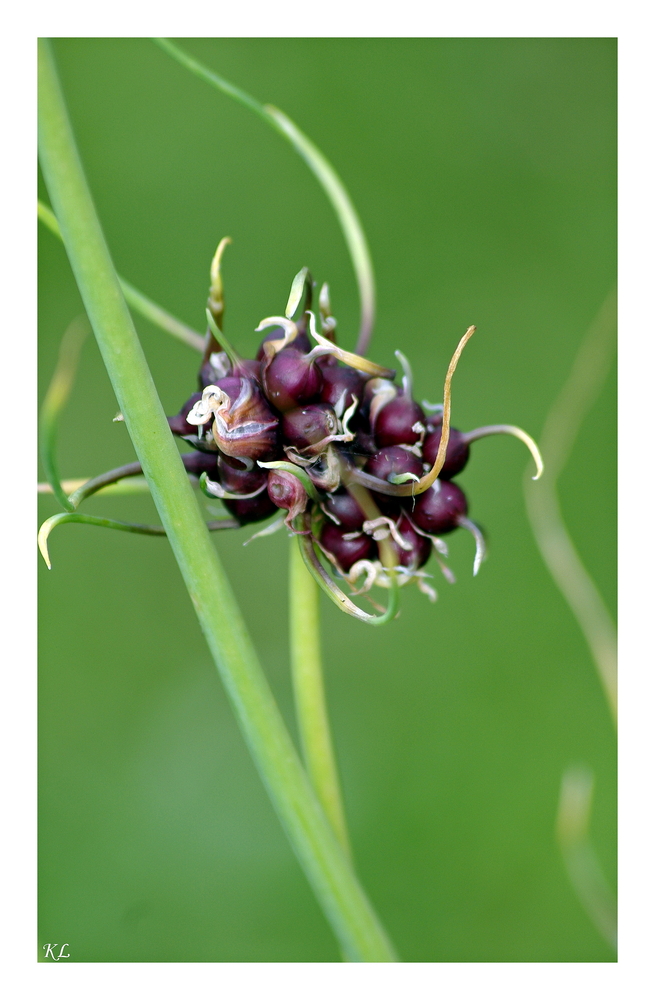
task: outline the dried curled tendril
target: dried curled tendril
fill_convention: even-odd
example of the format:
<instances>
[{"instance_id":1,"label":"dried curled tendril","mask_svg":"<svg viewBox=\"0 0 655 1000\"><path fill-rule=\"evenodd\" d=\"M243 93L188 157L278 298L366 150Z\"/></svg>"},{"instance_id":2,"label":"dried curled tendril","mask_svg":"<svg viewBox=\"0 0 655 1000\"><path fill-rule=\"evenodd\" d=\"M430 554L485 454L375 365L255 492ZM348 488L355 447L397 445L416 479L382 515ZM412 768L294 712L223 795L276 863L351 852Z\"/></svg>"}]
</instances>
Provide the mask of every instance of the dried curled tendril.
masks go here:
<instances>
[{"instance_id":1,"label":"dried curled tendril","mask_svg":"<svg viewBox=\"0 0 655 1000\"><path fill-rule=\"evenodd\" d=\"M397 615L399 589L412 582L434 602L437 596L424 567L432 554L448 583L455 579L445 560L449 551L442 536L462 527L475 538L474 576L486 555L483 529L468 517L468 499L453 479L466 467L472 442L493 434L508 434L524 442L535 460L537 479L544 468L537 446L528 434L514 425L494 424L465 433L451 427L451 381L463 350L476 328L470 326L460 340L446 372L442 404L416 403L410 364L402 352L395 352L403 372L399 385L393 371L338 346L327 284L318 295L318 318L312 307L314 284L306 267L295 276L284 314L265 317L255 331L265 334L254 359L243 359L222 333L224 304L220 261L229 239L222 239L211 265L205 346L198 377L198 389L169 420L171 431L194 449L181 457L189 474L208 497L222 501L230 516L207 523L210 530L233 528L267 519L280 510L281 516L252 538L285 528L297 537L305 565L322 589L341 610L369 624L381 625ZM89 495L142 473L139 463L133 463L88 481L67 497L57 482L67 510L43 523L38 543L49 567L47 539L54 526L72 521L149 534L164 534L161 526L132 524L78 513L76 508ZM373 586L389 591L386 609L369 596ZM350 598L366 594L376 613L363 612Z\"/></svg>"}]
</instances>

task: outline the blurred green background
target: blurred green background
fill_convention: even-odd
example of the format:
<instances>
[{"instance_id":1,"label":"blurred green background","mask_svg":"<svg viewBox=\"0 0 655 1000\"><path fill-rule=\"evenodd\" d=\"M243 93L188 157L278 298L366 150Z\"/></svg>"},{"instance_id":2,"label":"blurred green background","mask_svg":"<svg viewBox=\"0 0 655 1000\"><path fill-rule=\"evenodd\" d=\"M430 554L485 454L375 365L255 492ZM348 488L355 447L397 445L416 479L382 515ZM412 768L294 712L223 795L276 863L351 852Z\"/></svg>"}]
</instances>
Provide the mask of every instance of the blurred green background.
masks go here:
<instances>
[{"instance_id":1,"label":"blurred green background","mask_svg":"<svg viewBox=\"0 0 655 1000\"><path fill-rule=\"evenodd\" d=\"M329 156L351 192L369 238L378 282L379 316L370 356L388 366L400 347L414 364L417 399L439 400L449 356L469 323L479 327L454 379L454 424L463 429L496 422L515 423L538 436L588 326L615 280L615 42L611 39L486 39L200 39L183 42L187 50L260 99L283 108ZM452 537L453 588L440 580L436 606L411 587L402 593L402 617L382 630L369 629L324 604L324 652L329 704L358 871L403 959L411 962L612 961L615 955L595 931L567 879L553 833L560 780L567 765L585 761L597 774L591 835L607 878L616 880L616 765L614 729L580 629L544 567L528 527L520 485L529 456L516 440L495 438L479 442L460 482L490 539L489 560L472 580L473 539L461 532ZM339 961L338 949L276 819L244 746L166 541L72 525L52 536L53 571L41 568L40 783L40 941L70 941L71 961L176 962ZM254 353L259 319L283 309L293 275L306 263L319 283L328 280L342 344L353 348L358 318L356 287L340 231L322 192L299 157L260 120L187 73L146 39L57 39L54 48L87 175L117 268L131 282L192 325L202 330L211 256L223 234L234 238L225 258L226 332L245 354ZM615 608L615 387L610 379L584 426L561 482L562 507L572 535L610 608ZM294 734L286 626L287 538L280 534L243 547L247 530L212 537L223 557L275 694ZM60 430L61 476L83 478L133 459L134 454L94 341L90 337ZM40 232L41 394L48 385L63 330L83 309L62 247L45 229ZM174 413L195 388L196 354L137 317L137 326L167 413ZM141 521L157 519L150 498L100 498L86 504L88 512ZM42 519L57 511L52 497L41 498Z\"/></svg>"}]
</instances>

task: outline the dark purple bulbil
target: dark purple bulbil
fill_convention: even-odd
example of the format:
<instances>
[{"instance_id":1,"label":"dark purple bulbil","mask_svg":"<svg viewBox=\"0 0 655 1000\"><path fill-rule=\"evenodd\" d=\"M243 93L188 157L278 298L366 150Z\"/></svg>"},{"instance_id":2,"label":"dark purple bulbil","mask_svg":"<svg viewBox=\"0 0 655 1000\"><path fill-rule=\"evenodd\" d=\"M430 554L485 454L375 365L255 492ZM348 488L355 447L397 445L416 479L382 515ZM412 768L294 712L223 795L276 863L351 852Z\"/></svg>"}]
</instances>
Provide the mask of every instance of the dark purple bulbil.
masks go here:
<instances>
[{"instance_id":1,"label":"dark purple bulbil","mask_svg":"<svg viewBox=\"0 0 655 1000\"><path fill-rule=\"evenodd\" d=\"M287 524L291 527L294 518L305 511L308 499L307 493L303 485L295 475L285 470L271 470L268 476L267 487L269 497L276 507L285 509L289 512L286 519Z\"/></svg>"},{"instance_id":2,"label":"dark purple bulbil","mask_svg":"<svg viewBox=\"0 0 655 1000\"><path fill-rule=\"evenodd\" d=\"M400 394L383 406L376 416L374 424L374 431L376 442L379 447L385 447L402 444L413 445L420 440L421 433L412 429L418 422L425 427L425 417L423 409L418 404L405 394Z\"/></svg>"},{"instance_id":3,"label":"dark purple bulbil","mask_svg":"<svg viewBox=\"0 0 655 1000\"><path fill-rule=\"evenodd\" d=\"M333 367L338 366L339 362L337 358L333 354L327 353L328 354L319 355L316 360L320 368L324 371Z\"/></svg>"},{"instance_id":4,"label":"dark purple bulbil","mask_svg":"<svg viewBox=\"0 0 655 1000\"><path fill-rule=\"evenodd\" d=\"M445 462L438 477L445 480L450 479L459 474L467 464L470 453L470 447L466 441L466 437L462 432L451 426L450 428ZM441 440L441 434L442 416L431 418L428 424L428 431L423 444L423 454L425 462L432 466L435 460Z\"/></svg>"},{"instance_id":5,"label":"dark purple bulbil","mask_svg":"<svg viewBox=\"0 0 655 1000\"><path fill-rule=\"evenodd\" d=\"M308 361L307 356L293 347L281 349L271 360L263 364L263 385L267 399L280 413L310 402L319 394L323 385L323 373L314 361Z\"/></svg>"},{"instance_id":6,"label":"dark purple bulbil","mask_svg":"<svg viewBox=\"0 0 655 1000\"><path fill-rule=\"evenodd\" d=\"M381 480L390 481L389 477L409 473L420 478L423 472L421 460L411 452L397 445L393 445L379 450L368 459L364 467L365 472ZM374 493L374 500L382 513L395 519L401 511L401 503L400 499L386 494Z\"/></svg>"},{"instance_id":7,"label":"dark purple bulbil","mask_svg":"<svg viewBox=\"0 0 655 1000\"><path fill-rule=\"evenodd\" d=\"M348 572L353 565L359 560L376 558L377 548L376 544L370 536L363 534L353 539L348 539L343 536L349 533L326 520L321 532L320 541L322 546L335 557L339 566L344 572Z\"/></svg>"},{"instance_id":8,"label":"dark purple bulbil","mask_svg":"<svg viewBox=\"0 0 655 1000\"><path fill-rule=\"evenodd\" d=\"M269 327L254 359L238 359L230 369L226 354L208 356L198 373L200 388L218 387L207 392L196 413L209 416L202 427L187 422L187 416L202 396L195 392L176 415L167 419L173 433L186 438L198 450L182 456L188 474L207 477L237 499L223 498L224 505L241 525L266 519L280 509L287 512L285 522L290 531L315 531L325 552L333 556L344 575L360 560L375 561L394 551L398 566L416 574L431 556L432 537L470 526L466 495L450 480L465 468L469 457L468 436L451 426L445 462L438 479L428 490L411 496L406 484L391 481L407 474L419 481L434 463L441 439L443 415L439 412L427 418L422 407L412 399L409 365L401 387L392 381L394 371L360 363L367 373L340 360L348 355L337 350L333 325L323 323L323 334L335 344L336 354L324 353L310 359L313 346L307 334L307 322L312 323L310 282L294 340L282 347L290 326ZM378 511L395 525L380 549L372 534L385 535L385 520L378 521L373 506L366 515L344 484L365 488ZM281 459L303 468L318 491L311 500L302 481L287 469L266 469L256 464ZM378 493L374 479L386 484L389 493ZM370 535L362 530L367 521L373 522ZM398 536L409 546L400 546Z\"/></svg>"},{"instance_id":9,"label":"dark purple bulbil","mask_svg":"<svg viewBox=\"0 0 655 1000\"><path fill-rule=\"evenodd\" d=\"M338 425L336 416L332 407L324 403L319 403L296 408L285 413L281 421L282 436L287 443L299 449L304 449L314 445L318 445L328 437L338 433Z\"/></svg>"},{"instance_id":10,"label":"dark purple bulbil","mask_svg":"<svg viewBox=\"0 0 655 1000\"><path fill-rule=\"evenodd\" d=\"M467 515L468 507L466 498L462 490L455 484L447 480L441 481L437 480L431 487L413 500L413 506L411 510L411 519L419 528L429 533L439 535L454 531L459 525L459 518Z\"/></svg>"},{"instance_id":11,"label":"dark purple bulbil","mask_svg":"<svg viewBox=\"0 0 655 1000\"><path fill-rule=\"evenodd\" d=\"M262 520L270 516L277 511L277 507L270 499L266 490L259 494L249 499L241 500L234 500L224 499L222 501L235 519L242 525Z\"/></svg>"},{"instance_id":12,"label":"dark purple bulbil","mask_svg":"<svg viewBox=\"0 0 655 1000\"><path fill-rule=\"evenodd\" d=\"M345 489L327 495L323 505L324 510L338 519L340 528L346 532L359 531L367 517L352 496Z\"/></svg>"},{"instance_id":13,"label":"dark purple bulbil","mask_svg":"<svg viewBox=\"0 0 655 1000\"><path fill-rule=\"evenodd\" d=\"M182 460L185 468L188 473L200 477L204 471L210 479L216 479L217 471L218 452L212 452L192 451L182 455Z\"/></svg>"},{"instance_id":14,"label":"dark purple bulbil","mask_svg":"<svg viewBox=\"0 0 655 1000\"><path fill-rule=\"evenodd\" d=\"M320 396L322 402L327 403L335 409L340 404L342 413L351 406L355 397L361 404L363 397L363 391L366 379L363 375L354 369L340 365L333 365L323 368L323 384Z\"/></svg>"},{"instance_id":15,"label":"dark purple bulbil","mask_svg":"<svg viewBox=\"0 0 655 1000\"><path fill-rule=\"evenodd\" d=\"M421 477L423 470L421 459L411 452L397 445L382 448L374 455L368 459L364 467L365 472L379 479L389 481L390 476L406 474L407 473Z\"/></svg>"},{"instance_id":16,"label":"dark purple bulbil","mask_svg":"<svg viewBox=\"0 0 655 1000\"><path fill-rule=\"evenodd\" d=\"M416 532L407 517L403 514L396 526L399 533L405 542L411 544L411 550L407 550L396 545L391 539L391 544L394 544L397 550L400 564L412 570L419 569L428 561L432 550L432 543L430 539Z\"/></svg>"},{"instance_id":17,"label":"dark purple bulbil","mask_svg":"<svg viewBox=\"0 0 655 1000\"><path fill-rule=\"evenodd\" d=\"M251 469L247 469L236 460L224 455L220 454L217 466L217 475L209 475L209 479L217 479L221 486L230 493L249 494L263 486L267 481L268 471L256 465Z\"/></svg>"}]
</instances>

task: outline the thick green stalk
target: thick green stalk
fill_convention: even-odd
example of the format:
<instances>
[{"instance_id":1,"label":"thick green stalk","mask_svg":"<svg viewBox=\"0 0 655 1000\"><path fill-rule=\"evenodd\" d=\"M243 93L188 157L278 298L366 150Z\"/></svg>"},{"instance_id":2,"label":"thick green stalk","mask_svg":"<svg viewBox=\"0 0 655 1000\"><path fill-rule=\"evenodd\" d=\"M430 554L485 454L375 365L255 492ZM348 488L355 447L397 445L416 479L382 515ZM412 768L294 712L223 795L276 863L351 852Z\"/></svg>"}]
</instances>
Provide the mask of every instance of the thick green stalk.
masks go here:
<instances>
[{"instance_id":1,"label":"thick green stalk","mask_svg":"<svg viewBox=\"0 0 655 1000\"><path fill-rule=\"evenodd\" d=\"M320 643L319 588L305 566L300 550L294 539L290 547L289 588L291 667L297 721L305 765L319 800L345 852L350 855L350 849L337 769L331 738L323 680Z\"/></svg>"},{"instance_id":2,"label":"thick green stalk","mask_svg":"<svg viewBox=\"0 0 655 1000\"><path fill-rule=\"evenodd\" d=\"M250 751L297 856L346 955L353 961L393 961L395 954L328 823L299 760L262 671L230 587L210 539L171 434L117 278L92 201L75 144L49 43L39 40L39 142L42 167L73 271L129 432L204 633Z\"/></svg>"}]
</instances>

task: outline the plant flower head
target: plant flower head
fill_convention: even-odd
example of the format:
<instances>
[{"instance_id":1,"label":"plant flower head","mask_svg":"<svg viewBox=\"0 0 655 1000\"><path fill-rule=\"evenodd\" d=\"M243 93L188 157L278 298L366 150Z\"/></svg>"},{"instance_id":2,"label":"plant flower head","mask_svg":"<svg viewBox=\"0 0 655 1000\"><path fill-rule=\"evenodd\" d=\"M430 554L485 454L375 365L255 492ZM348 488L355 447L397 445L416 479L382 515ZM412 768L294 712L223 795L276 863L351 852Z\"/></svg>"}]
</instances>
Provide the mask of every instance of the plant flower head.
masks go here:
<instances>
[{"instance_id":1,"label":"plant flower head","mask_svg":"<svg viewBox=\"0 0 655 1000\"><path fill-rule=\"evenodd\" d=\"M368 593L374 585L392 591L413 581L433 601L437 595L424 568L433 554L444 578L455 581L445 561L449 551L443 537L462 527L475 539L474 575L486 555L483 530L468 517L468 499L454 479L469 461L471 442L494 433L514 434L529 447L541 474L542 462L534 441L522 429L507 425L490 425L465 433L450 426L450 386L458 359L476 327L470 327L461 339L446 374L443 404L419 404L414 398L410 363L400 351L395 352L403 374L398 384L395 372L339 347L326 284L319 293L319 320L312 309L313 282L306 267L293 280L285 315L264 318L255 332L267 332L253 359L241 359L222 333L222 285L215 257L209 303L207 347L199 375L200 389L169 422L171 429L197 449L215 456L215 464L202 478L204 493L221 499L240 525L261 521L279 509L286 513L262 534L284 525L298 537L308 568L337 605L363 620L383 620L361 611L341 589L347 585L352 595ZM223 239L217 253L218 260L226 243ZM305 296L297 322L293 318Z\"/></svg>"}]
</instances>

